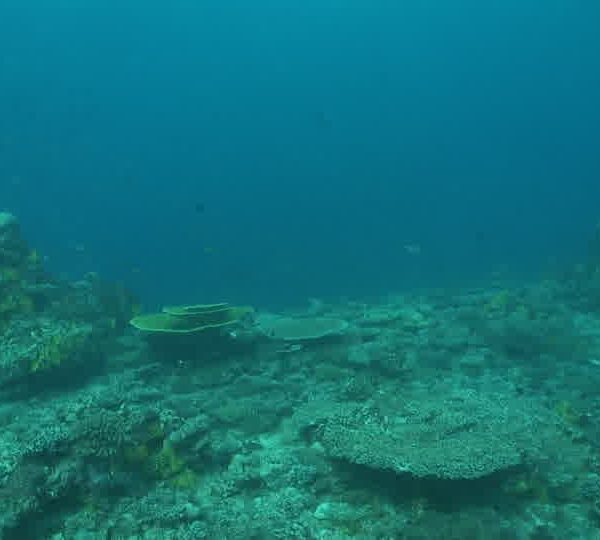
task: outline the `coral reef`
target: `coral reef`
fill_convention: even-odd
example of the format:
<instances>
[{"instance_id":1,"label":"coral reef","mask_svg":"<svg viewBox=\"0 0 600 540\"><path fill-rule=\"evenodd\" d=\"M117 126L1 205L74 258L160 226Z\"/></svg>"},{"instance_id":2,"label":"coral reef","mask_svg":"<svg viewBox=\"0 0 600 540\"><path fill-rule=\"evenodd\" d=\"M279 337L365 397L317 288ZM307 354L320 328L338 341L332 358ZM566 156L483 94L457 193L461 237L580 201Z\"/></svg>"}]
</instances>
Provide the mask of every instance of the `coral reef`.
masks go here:
<instances>
[{"instance_id":1,"label":"coral reef","mask_svg":"<svg viewBox=\"0 0 600 540\"><path fill-rule=\"evenodd\" d=\"M0 213L0 461L0 540L160 539L295 539L318 540L419 539L502 540L600 538L600 399L600 313L594 309L595 279L589 268L543 282L442 293L435 291L387 298L381 303L346 302L332 305L315 300L308 311L246 318L247 310L224 304L167 307L159 314L131 319L136 303L129 293L92 275L70 284L46 274L40 259L23 241L15 217Z\"/></svg>"}]
</instances>

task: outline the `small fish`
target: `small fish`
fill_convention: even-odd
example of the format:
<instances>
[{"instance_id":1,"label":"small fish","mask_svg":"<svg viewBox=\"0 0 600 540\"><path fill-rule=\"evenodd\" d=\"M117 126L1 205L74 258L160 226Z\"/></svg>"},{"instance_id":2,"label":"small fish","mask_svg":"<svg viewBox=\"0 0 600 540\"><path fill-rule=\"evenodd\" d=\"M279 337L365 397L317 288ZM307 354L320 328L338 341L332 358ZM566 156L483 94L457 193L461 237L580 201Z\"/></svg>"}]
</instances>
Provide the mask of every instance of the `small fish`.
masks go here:
<instances>
[{"instance_id":1,"label":"small fish","mask_svg":"<svg viewBox=\"0 0 600 540\"><path fill-rule=\"evenodd\" d=\"M327 115L324 111L316 111L315 115L315 119L317 127L322 129L323 128L329 128L330 126L330 121Z\"/></svg>"},{"instance_id":2,"label":"small fish","mask_svg":"<svg viewBox=\"0 0 600 540\"><path fill-rule=\"evenodd\" d=\"M404 251L408 254L412 256L416 256L421 254L421 246L417 244L405 244L403 247Z\"/></svg>"},{"instance_id":3,"label":"small fish","mask_svg":"<svg viewBox=\"0 0 600 540\"><path fill-rule=\"evenodd\" d=\"M194 209L197 214L203 214L205 211L205 204L201 202L196 202Z\"/></svg>"}]
</instances>

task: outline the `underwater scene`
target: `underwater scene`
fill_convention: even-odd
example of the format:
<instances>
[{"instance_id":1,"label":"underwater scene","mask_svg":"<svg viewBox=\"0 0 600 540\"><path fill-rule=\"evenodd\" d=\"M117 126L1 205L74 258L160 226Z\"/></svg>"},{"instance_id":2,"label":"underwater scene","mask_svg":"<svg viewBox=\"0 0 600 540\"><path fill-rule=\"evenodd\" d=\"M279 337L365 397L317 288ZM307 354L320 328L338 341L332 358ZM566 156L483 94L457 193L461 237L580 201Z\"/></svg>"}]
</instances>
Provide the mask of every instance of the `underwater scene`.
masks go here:
<instances>
[{"instance_id":1,"label":"underwater scene","mask_svg":"<svg viewBox=\"0 0 600 540\"><path fill-rule=\"evenodd\" d=\"M600 3L551 1L455 2L272 1L89 2L1 0L0 5L0 540L600 540L600 11Z\"/></svg>"}]
</instances>

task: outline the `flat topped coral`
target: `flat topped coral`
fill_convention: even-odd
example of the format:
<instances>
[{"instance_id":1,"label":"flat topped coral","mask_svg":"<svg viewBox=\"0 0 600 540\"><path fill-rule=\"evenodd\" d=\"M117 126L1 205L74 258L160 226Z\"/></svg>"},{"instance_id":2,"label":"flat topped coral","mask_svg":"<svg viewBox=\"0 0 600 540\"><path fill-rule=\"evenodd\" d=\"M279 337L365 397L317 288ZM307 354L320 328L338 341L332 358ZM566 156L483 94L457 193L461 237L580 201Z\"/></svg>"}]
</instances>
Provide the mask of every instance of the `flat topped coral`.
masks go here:
<instances>
[{"instance_id":1,"label":"flat topped coral","mask_svg":"<svg viewBox=\"0 0 600 540\"><path fill-rule=\"evenodd\" d=\"M342 319L327 317L308 317L296 318L265 315L259 318L257 322L257 326L260 331L267 336L272 339L284 341L303 341L320 339L329 336L342 334L348 327L348 322Z\"/></svg>"},{"instance_id":2,"label":"flat topped coral","mask_svg":"<svg viewBox=\"0 0 600 540\"><path fill-rule=\"evenodd\" d=\"M204 304L184 305L166 306L162 308L162 312L171 315L178 316L199 315L220 312L226 312L231 307L226 303L217 303L215 304Z\"/></svg>"},{"instance_id":3,"label":"flat topped coral","mask_svg":"<svg viewBox=\"0 0 600 540\"><path fill-rule=\"evenodd\" d=\"M191 334L220 328L237 323L253 311L251 307L241 306L230 306L224 302L219 304L179 306L166 306L161 312L138 315L131 320L129 324L142 331L151 333L174 334Z\"/></svg>"},{"instance_id":4,"label":"flat topped coral","mask_svg":"<svg viewBox=\"0 0 600 540\"><path fill-rule=\"evenodd\" d=\"M298 411L297 417L312 417L312 422L319 425L320 442L331 457L377 469L389 470L418 477L427 477L452 480L479 478L523 464L525 460L535 461L541 450L556 434L548 415L537 405L516 395L510 388L500 387L495 391L481 392L473 389L456 387L446 382L436 384L407 387L401 395L387 395L373 403L339 404L323 403L320 408L314 403L307 404L306 412Z\"/></svg>"}]
</instances>

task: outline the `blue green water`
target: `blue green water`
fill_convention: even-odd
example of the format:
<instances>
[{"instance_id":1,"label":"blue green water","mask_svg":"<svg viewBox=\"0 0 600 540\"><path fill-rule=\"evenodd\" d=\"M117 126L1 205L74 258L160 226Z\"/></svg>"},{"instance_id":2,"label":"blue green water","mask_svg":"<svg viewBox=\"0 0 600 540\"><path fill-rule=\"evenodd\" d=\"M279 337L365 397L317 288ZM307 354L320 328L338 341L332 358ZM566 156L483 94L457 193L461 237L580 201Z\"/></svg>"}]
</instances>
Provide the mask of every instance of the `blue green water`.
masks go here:
<instances>
[{"instance_id":1,"label":"blue green water","mask_svg":"<svg viewBox=\"0 0 600 540\"><path fill-rule=\"evenodd\" d=\"M528 1L478 2L273 2L90 2L4 0L0 5L0 206L19 215L26 232L53 269L73 277L90 270L125 283L149 303L226 300L272 305L304 302L307 297L352 297L487 278L491 274L540 272L581 257L599 215L600 179L600 4L589 2Z\"/></svg>"}]
</instances>

